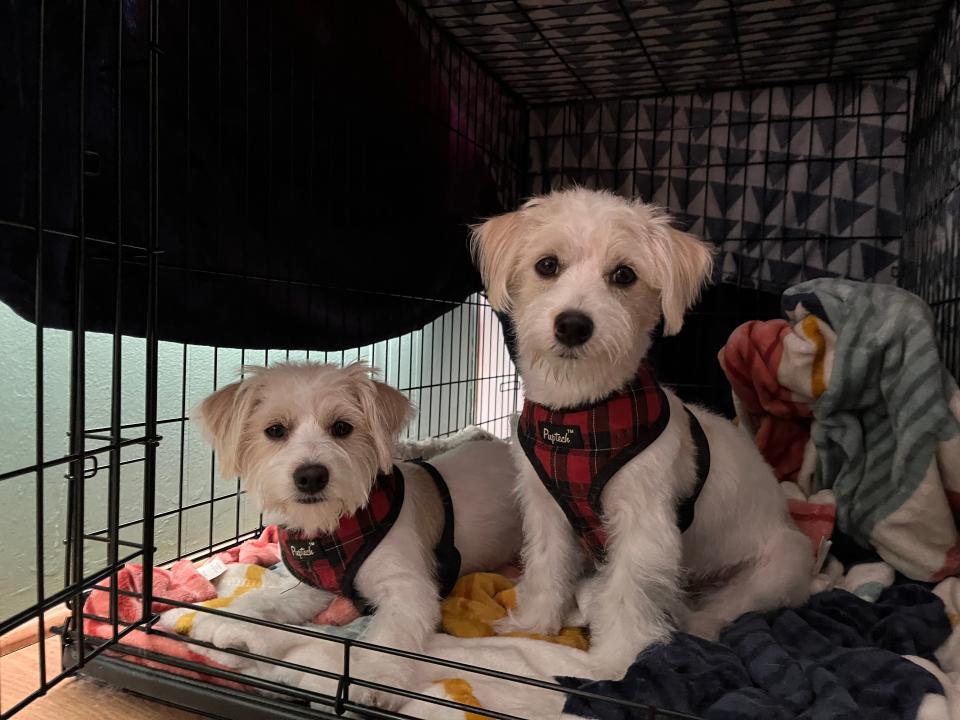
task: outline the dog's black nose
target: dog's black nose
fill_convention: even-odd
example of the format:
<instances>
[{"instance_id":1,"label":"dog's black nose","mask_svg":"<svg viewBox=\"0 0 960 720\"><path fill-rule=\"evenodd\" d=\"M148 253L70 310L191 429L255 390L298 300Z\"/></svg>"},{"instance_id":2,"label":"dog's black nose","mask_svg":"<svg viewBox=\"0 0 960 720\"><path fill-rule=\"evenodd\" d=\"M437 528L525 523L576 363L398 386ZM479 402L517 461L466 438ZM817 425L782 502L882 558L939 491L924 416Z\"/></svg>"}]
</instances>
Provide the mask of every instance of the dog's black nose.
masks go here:
<instances>
[{"instance_id":1,"label":"dog's black nose","mask_svg":"<svg viewBox=\"0 0 960 720\"><path fill-rule=\"evenodd\" d=\"M580 311L563 311L555 319L555 337L561 343L569 347L575 347L583 344L591 337L594 325L590 317Z\"/></svg>"},{"instance_id":2,"label":"dog's black nose","mask_svg":"<svg viewBox=\"0 0 960 720\"><path fill-rule=\"evenodd\" d=\"M328 483L329 477L328 469L323 464L312 464L310 465L303 465L297 468L293 475L295 485L300 491L311 494L317 493L324 489Z\"/></svg>"}]
</instances>

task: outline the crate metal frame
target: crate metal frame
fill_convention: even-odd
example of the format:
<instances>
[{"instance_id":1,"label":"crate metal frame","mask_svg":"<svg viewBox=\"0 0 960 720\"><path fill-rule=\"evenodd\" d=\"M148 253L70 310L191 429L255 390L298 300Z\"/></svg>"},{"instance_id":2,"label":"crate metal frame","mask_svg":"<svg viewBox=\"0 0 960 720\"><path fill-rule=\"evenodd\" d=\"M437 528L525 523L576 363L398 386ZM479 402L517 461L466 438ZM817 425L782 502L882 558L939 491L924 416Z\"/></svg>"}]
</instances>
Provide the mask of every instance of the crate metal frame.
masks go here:
<instances>
[{"instance_id":1,"label":"crate metal frame","mask_svg":"<svg viewBox=\"0 0 960 720\"><path fill-rule=\"evenodd\" d=\"M37 197L29 217L0 218L3 229L31 234L35 239L35 390L37 394L35 421L34 463L0 472L0 483L29 482L35 483L36 603L0 621L0 634L33 619L38 622L39 674L36 690L1 712L0 717L7 718L63 681L79 672L155 698L162 693L165 702L189 709L201 709L211 715L231 718L280 717L338 717L349 710L372 718L401 718L399 714L357 705L349 700L350 686L373 686L349 675L349 657L353 648L368 649L538 688L617 704L634 716L687 718L691 715L600 696L578 689L400 651L236 615L224 611L185 604L155 596L150 569L166 559L156 555L155 533L157 522L175 514L178 522L176 559L182 556L203 557L255 535L257 529L241 529L240 512L242 493L238 480L232 492L215 494L211 475L210 496L184 506L183 448L186 418L187 346L183 350L183 383L180 416L158 417L159 340L157 326L159 272L164 266L160 225L161 214L158 166L162 162L159 117L164 49L160 29L160 0L148 0L146 40L134 50L143 60L142 70L146 85L145 143L146 176L139 179L146 189L144 238L125 238L123 207L128 190L122 173L123 159L129 151L121 141L121 129L132 121L123 114L124 74L137 72L124 61L134 41L125 35L123 3L115 3L115 62L112 70L116 77L115 152L119 169L114 189L115 213L112 238L91 233L87 225L85 190L96 163L84 146L86 87L89 71L86 47L91 9L87 0L80 0L69 8L77 21L79 63L72 70L76 76L78 139L73 155L78 204L74 228L54 227L44 206L44 172L52 156L42 132L37 132L31 147L33 168L23 174L32 177ZM603 167L598 157L602 140L608 134L619 145L639 128L624 128L621 122L624 104L653 103L655 124L663 108L669 105L669 133L666 171L668 189L673 175L685 175L684 197L689 201L691 175L705 165L708 177L711 168L724 167L725 174L733 164L728 152L721 161L694 161L691 137L698 127L692 119L695 106L710 113L708 140L713 134L714 99L731 87L750 92L747 111L752 113L754 94L768 92L768 103L772 103L773 88L784 88L792 99L794 86L830 82L836 88L878 77L886 94L887 82L906 82L908 97L916 93L915 127L903 127L903 134L911 133L911 141L903 152L879 157L905 162L910 182L903 181L907 190L902 255L904 268L898 279L903 286L918 292L934 306L948 367L956 374L960 360L960 339L957 332L960 292L957 288L957 259L960 255L956 224L950 225L947 220L960 191L956 167L943 159L955 159L960 129L956 124L960 65L960 12L956 3L947 3L934 26L942 29L937 36L917 47L897 44L880 57L880 66L863 71L862 65L869 60L857 43L848 39L849 20L867 6L861 2L838 6L826 31L830 38L827 70L796 81L796 57L783 57L784 65L760 83L755 64L757 60L745 35L752 25L750 3L727 2L717 17L719 36L731 32L736 52L730 59L735 69L733 86L717 81L704 83L695 59L674 65L685 73L672 77L666 70L674 56L642 33L631 9L634 3L623 0L608 5L637 49L640 64L646 63L653 84L637 83L628 93L610 96L610 78L603 69L593 73L577 65L592 62L591 53L604 60L604 50L578 50L576 43L561 42L554 36L555 22L524 6L521 0L498 4L507 8L508 22L494 17L491 27L520 23L552 59L548 67L532 69L544 76L534 83L524 74L523 47L513 49L467 40L469 25L477 20L476 7L483 3L398 0L398 4L438 72L455 95L458 111L480 120L465 127L448 127L460 144L467 144L481 153L492 167L506 206L512 205L525 194L555 186L554 181L543 182L551 173L561 178L560 185L577 182L598 187L619 187L620 174L630 173L633 190L638 189L638 174L647 170L652 191L657 165L638 165L635 154L631 164ZM336 696L320 695L146 651L123 642L128 635L138 630L163 636L149 602L145 602L142 617L129 625L119 621L118 603L123 595L180 606L341 644L348 669L340 678ZM55 242L72 242L77 251L73 272L74 296L70 365L69 452L50 459L44 435L48 415L43 401L48 369L45 347L44 282L49 245ZM114 264L114 307L117 321L112 331L109 424L88 427L87 362L87 334L77 329L86 328L86 267L92 260L91 248L107 249ZM145 302L143 364L147 372L142 395L144 410L142 422L123 422L123 366L128 360L123 351L120 324L125 276L131 258L147 272L142 291ZM482 422L503 424L517 404L517 378L503 349L491 375L467 380L455 379L448 368L446 383L442 367L437 381L422 378L424 348L421 344L421 378L416 382L411 376L403 389L408 393L430 391L430 410L424 433L422 417L411 434L420 436L442 426L443 403L434 426L432 392L436 389L448 391L446 432L452 432L461 425L459 415L451 425L450 412L461 409L460 392L465 384L489 381L510 399L492 406L492 416L480 418ZM44 531L44 520L49 509L47 488L55 474L63 472L68 486L65 577L62 586L52 591L45 582L48 538ZM593 166L582 152L577 154L575 169L562 158L558 168L551 168L545 153L535 160L531 154L531 139L549 141L550 132L531 129L531 113L548 112L550 108L560 108L565 121L559 140L564 144L574 136L582 150L585 135L597 134L597 161ZM33 109L38 129L58 111L44 92L48 72L46 28L60 9L43 0L37 0L35 95ZM165 436L180 435L179 501L176 510L156 510L157 453ZM230 679L282 695L281 699L245 694L131 663L123 657L145 658L167 666ZM44 650L45 628L44 612L66 601L73 615L63 631L63 662L59 671L49 667ZM83 614L85 596L93 590L109 592L111 638L104 640L85 636L81 629L85 619L104 620ZM122 467L135 463L143 468L142 512L138 520L122 520L120 497ZM747 295L745 307L728 313L733 319L770 312L761 302L761 293L781 289L781 283L764 283L762 276L752 285L739 269L734 275L720 279L731 281ZM106 527L92 532L84 526L88 485L102 471L106 471L107 498ZM779 221L767 221L766 200L757 236L746 234L731 239L738 245L758 241L762 259L764 242L781 244L797 237L784 233L786 207ZM186 548L183 536L184 513L205 508L211 518L208 540L199 550ZM764 174L763 193L768 192L767 173L774 162L769 154L770 126L777 122L801 122L800 116L775 117L770 105L762 118L745 120L748 126L767 125L765 153L759 161L743 160L743 165L761 167ZM142 593L130 593L116 589L117 572L128 562L139 559L147 570ZM235 503L235 532L223 537L214 537L213 516L218 503ZM484 300L477 296L460 305L441 300L451 311L468 314L468 329L481 312L490 312ZM489 717L508 718L512 716L440 699L420 696L423 700ZM102 565L90 571L86 550L88 542L104 546L106 558ZM814 163L811 151L796 153L787 148L786 166ZM693 312L707 323L716 321L724 312L705 304ZM930 29L922 12L915 12L901 30ZM920 67L916 83L900 74L908 61ZM891 115L910 115L910 110L889 113L884 102L880 112L882 134ZM830 232L817 234L800 233L805 242L831 241ZM686 147L674 158L675 134L687 135ZM604 119L604 108L615 108L616 119L612 130ZM716 386L716 376L705 383L691 385L689 389L702 391ZM696 223L698 213L675 207L691 225ZM688 102L686 125L677 121L678 100L681 107ZM255 281L285 282L248 273L243 277ZM854 151L854 162L871 159L860 152L859 139ZM122 539L123 532L139 527L136 540ZM595 109L599 114L593 127L583 118ZM858 109L849 113L858 125L866 115ZM890 239L876 233L865 238L880 244ZM834 123L847 116L840 110L828 116ZM487 324L488 344L495 340L491 322ZM729 133L735 122L728 118L726 147L730 148ZM214 377L217 381L218 350L214 348ZM204 645L200 641L177 637L187 644ZM242 651L218 649L223 652L250 657ZM657 127L653 127L653 144L660 142ZM802 35L801 39L811 40L820 30ZM696 343L700 355L704 346L698 333ZM718 242L731 241L727 236L708 238ZM935 243L924 237L933 228ZM313 674L325 674L311 668L298 668ZM126 456L133 449L140 453L135 459ZM262 661L280 664L275 659L256 657ZM932 0L923 4L922 11L932 7ZM320 707L308 708L307 702L317 703ZM410 698L417 694L399 690ZM570 59L575 50L581 59ZM596 28L610 20L605 16ZM613 174L609 182L604 180L605 174ZM397 366L397 384L402 386ZM455 356L464 354L461 346ZM517 82L504 83L506 77ZM336 292L351 292L338 287ZM440 329L441 345L445 336Z\"/></svg>"}]
</instances>

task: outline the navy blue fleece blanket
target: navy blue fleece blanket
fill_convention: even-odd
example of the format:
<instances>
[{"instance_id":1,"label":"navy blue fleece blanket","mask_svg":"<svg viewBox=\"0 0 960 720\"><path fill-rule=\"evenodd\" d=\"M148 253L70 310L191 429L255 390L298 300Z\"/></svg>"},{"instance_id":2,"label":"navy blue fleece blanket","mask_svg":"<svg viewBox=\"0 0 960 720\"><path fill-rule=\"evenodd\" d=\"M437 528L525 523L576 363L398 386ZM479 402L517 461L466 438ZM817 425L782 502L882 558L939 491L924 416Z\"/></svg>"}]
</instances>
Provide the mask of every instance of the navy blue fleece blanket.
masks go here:
<instances>
[{"instance_id":1,"label":"navy blue fleece blanket","mask_svg":"<svg viewBox=\"0 0 960 720\"><path fill-rule=\"evenodd\" d=\"M876 602L867 602L844 590L834 590L816 595L803 608L779 611L768 615L747 614L725 629L718 644L680 633L668 644L653 647L643 653L620 682L592 682L570 678L559 679L564 685L670 709L712 720L734 719L785 720L789 718L878 720L913 719L926 693L943 694L943 687L930 673L901 656L910 654L933 660L933 653L949 636L952 629L941 600L922 585L906 584L887 588ZM565 712L587 718L625 719L631 716L627 709L572 696L566 703Z\"/></svg>"}]
</instances>

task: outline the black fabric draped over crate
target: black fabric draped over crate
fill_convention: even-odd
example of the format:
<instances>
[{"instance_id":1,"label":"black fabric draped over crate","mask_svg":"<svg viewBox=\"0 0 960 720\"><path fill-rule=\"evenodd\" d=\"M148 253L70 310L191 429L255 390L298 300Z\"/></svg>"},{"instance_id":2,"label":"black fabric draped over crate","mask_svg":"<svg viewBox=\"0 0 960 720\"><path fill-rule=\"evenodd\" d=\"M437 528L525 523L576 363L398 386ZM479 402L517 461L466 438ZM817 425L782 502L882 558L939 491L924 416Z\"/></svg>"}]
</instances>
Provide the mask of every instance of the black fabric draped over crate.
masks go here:
<instances>
[{"instance_id":1,"label":"black fabric draped over crate","mask_svg":"<svg viewBox=\"0 0 960 720\"><path fill-rule=\"evenodd\" d=\"M160 76L156 138L159 272L157 333L161 339L247 348L337 349L361 345L406 333L441 315L481 286L466 251L467 223L502 210L494 176L476 144L462 139L475 133L425 41L410 32L402 10L391 0L302 2L164 3L159 18ZM56 14L46 22L43 125L43 324L68 329L75 324L77 237L82 228L87 239L84 287L86 329L113 332L115 321L118 235L124 242L119 324L123 334L144 335L147 310L146 254L149 223L149 185L148 2L126 0L122 19L112 3L87 3L85 70L81 79L80 5ZM17 61L0 66L0 158L0 220L0 291L0 298L27 320L34 320L37 232L37 34L6 37ZM117 82L117 35L122 35L123 57L120 87ZM82 143L77 131L81 112L86 126ZM82 156L84 197L79 195Z\"/></svg>"}]
</instances>

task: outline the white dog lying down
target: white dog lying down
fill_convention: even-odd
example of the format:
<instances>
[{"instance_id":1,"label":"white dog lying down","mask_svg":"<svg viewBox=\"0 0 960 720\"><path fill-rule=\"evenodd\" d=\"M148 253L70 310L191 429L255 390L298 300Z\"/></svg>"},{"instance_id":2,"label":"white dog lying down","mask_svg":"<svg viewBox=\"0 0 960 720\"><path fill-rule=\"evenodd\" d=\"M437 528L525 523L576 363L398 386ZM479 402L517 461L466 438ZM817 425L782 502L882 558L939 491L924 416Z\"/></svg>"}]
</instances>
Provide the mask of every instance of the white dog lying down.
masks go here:
<instances>
[{"instance_id":1,"label":"white dog lying down","mask_svg":"<svg viewBox=\"0 0 960 720\"><path fill-rule=\"evenodd\" d=\"M554 633L571 607L586 565L596 570L581 586L580 605L591 631L591 664L597 677L620 678L642 648L667 638L674 624L709 638L742 613L802 603L808 597L813 560L809 541L792 524L774 475L750 441L730 423L697 407L688 410L673 393L659 386L644 361L662 313L665 335L680 332L685 311L694 303L712 268L712 252L705 243L672 228L665 212L606 193L576 189L531 199L518 211L496 217L475 228L472 246L493 308L512 317L526 396L516 455L524 532L524 576L518 588L517 610L500 628Z\"/></svg>"},{"instance_id":2,"label":"white dog lying down","mask_svg":"<svg viewBox=\"0 0 960 720\"><path fill-rule=\"evenodd\" d=\"M391 455L398 435L412 414L412 405L399 391L372 379L370 367L359 363L341 369L333 365L289 364L249 369L249 376L212 394L201 403L194 417L217 452L222 477L240 476L261 510L282 518L281 545L285 565L304 583L277 595L276 603L265 603L261 593L247 609L240 597L230 611L285 623L304 623L328 606L334 594L341 594L374 611L364 641L417 652L440 622L440 596L461 574L494 569L513 560L520 548L520 517L512 495L515 473L508 446L497 439L469 441L432 458L430 463L393 462ZM358 653L359 673L389 685L404 685L402 666L390 656ZM245 649L270 655L271 642L290 644L281 631L263 630L258 647ZM395 698L360 693L360 698L392 704ZM228 638L219 638L219 645L230 647Z\"/></svg>"}]
</instances>

